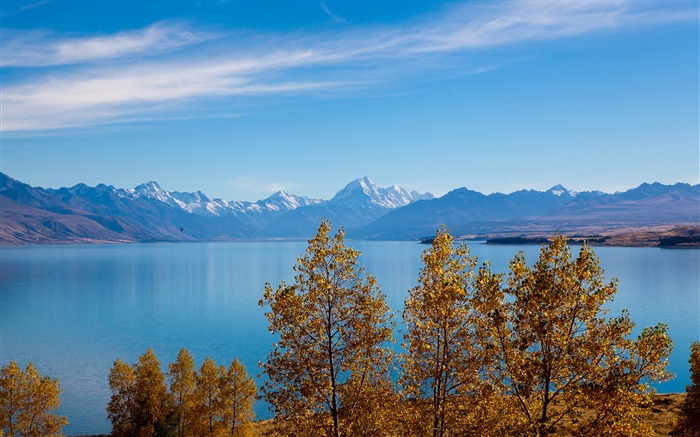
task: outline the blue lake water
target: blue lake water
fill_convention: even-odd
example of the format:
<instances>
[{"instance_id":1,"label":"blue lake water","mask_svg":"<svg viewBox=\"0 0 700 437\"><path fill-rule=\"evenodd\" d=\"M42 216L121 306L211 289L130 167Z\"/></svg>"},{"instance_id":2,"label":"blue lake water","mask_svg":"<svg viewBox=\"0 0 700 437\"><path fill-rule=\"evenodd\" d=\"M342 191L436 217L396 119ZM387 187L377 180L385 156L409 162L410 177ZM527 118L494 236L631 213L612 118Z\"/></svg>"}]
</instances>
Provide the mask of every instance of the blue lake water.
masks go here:
<instances>
[{"instance_id":1,"label":"blue lake water","mask_svg":"<svg viewBox=\"0 0 700 437\"><path fill-rule=\"evenodd\" d=\"M164 368L174 360L181 346L189 349L199 366L206 356L227 367L235 356L240 358L251 374L259 373L258 362L265 359L273 338L268 332L263 309L257 306L266 281L276 287L281 280L293 281L293 264L306 247L304 242L268 242L260 243L219 243L0 247L0 362L4 365L13 359L23 366L31 360L42 373L58 378L63 391L60 413L68 416L70 424L63 429L65 434L108 433L111 427L104 411L110 396L107 378L110 367L117 358L133 363L149 346L154 349ZM613 316L626 307L639 329L661 322L667 323L675 345L669 366L677 378L658 387L659 392L680 392L690 383L688 365L690 342L700 339L700 250L595 247L608 279L614 276L619 279L619 293L609 307ZM412 242L348 242L363 253L359 260L378 280L392 308L399 317L407 289L416 285L423 246ZM521 249L531 264L537 259L539 247L491 246L471 242L470 247L480 261L491 261L493 271L506 272L509 260ZM257 417L269 417L266 406L259 402L256 406Z\"/></svg>"}]
</instances>

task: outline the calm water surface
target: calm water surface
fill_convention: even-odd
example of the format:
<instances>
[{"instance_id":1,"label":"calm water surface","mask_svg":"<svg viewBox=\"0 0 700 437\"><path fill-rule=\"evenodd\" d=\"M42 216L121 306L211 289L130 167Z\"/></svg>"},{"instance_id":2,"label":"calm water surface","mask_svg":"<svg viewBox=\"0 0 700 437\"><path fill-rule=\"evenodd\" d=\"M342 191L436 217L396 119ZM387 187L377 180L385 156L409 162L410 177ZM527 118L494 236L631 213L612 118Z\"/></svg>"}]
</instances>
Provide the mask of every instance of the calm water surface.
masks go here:
<instances>
[{"instance_id":1,"label":"calm water surface","mask_svg":"<svg viewBox=\"0 0 700 437\"><path fill-rule=\"evenodd\" d=\"M134 363L147 348L152 346L164 367L175 359L180 347L188 348L199 366L206 356L227 367L235 356L240 358L251 374L258 374L258 362L264 360L272 342L262 310L257 304L266 281L276 287L281 280L293 281L292 267L307 245L302 242L278 242L270 243L226 243L50 246L0 247L0 361L4 365L13 359L23 366L31 360L41 372L58 378L63 389L61 411L71 423L63 429L67 435L110 432L105 408L110 396L107 377L115 358ZM662 322L667 323L675 345L669 369L677 375L673 381L659 385L659 392L679 392L689 383L688 362L690 341L700 339L700 251L605 247L595 249L608 278L615 276L620 280L617 299L608 305L613 316L626 307L639 328ZM423 246L410 242L349 242L362 252L361 263L377 278L393 310L400 314L406 290L416 285ZM536 260L540 247L490 246L473 242L471 248L481 261L490 260L494 271L506 272L509 260L522 248L530 264ZM269 417L266 406L259 402L256 406L257 417Z\"/></svg>"}]
</instances>

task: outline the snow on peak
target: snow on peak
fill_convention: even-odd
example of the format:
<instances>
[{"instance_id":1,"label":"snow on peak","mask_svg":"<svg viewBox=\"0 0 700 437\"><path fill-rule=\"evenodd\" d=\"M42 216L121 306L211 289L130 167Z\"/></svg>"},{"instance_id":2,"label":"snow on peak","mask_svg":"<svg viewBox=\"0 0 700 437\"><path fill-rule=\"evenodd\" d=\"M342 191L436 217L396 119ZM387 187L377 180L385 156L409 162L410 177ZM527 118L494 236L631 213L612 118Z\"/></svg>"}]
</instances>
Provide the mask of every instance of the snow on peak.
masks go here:
<instances>
[{"instance_id":1,"label":"snow on peak","mask_svg":"<svg viewBox=\"0 0 700 437\"><path fill-rule=\"evenodd\" d=\"M336 194L336 198L340 193L362 193L366 195L371 195L376 192L378 188L369 177L364 177L353 180L349 183L340 191Z\"/></svg>"},{"instance_id":2,"label":"snow on peak","mask_svg":"<svg viewBox=\"0 0 700 437\"><path fill-rule=\"evenodd\" d=\"M560 184L557 184L546 191L557 196L568 195L574 197L577 193L569 190Z\"/></svg>"},{"instance_id":3,"label":"snow on peak","mask_svg":"<svg viewBox=\"0 0 700 437\"><path fill-rule=\"evenodd\" d=\"M170 192L162 188L155 182L151 181L140 185L131 190L126 191L133 196L159 201L186 211L190 213L201 215L217 216L228 209L228 202L220 199L210 199L203 193L199 191L193 193L183 192Z\"/></svg>"},{"instance_id":4,"label":"snow on peak","mask_svg":"<svg viewBox=\"0 0 700 437\"><path fill-rule=\"evenodd\" d=\"M168 203L171 198L170 194L159 186L157 182L151 181L137 186L134 190L137 195L141 197L154 199L158 200L162 202Z\"/></svg>"},{"instance_id":5,"label":"snow on peak","mask_svg":"<svg viewBox=\"0 0 700 437\"><path fill-rule=\"evenodd\" d=\"M376 191L377 187L370 178L365 176L365 177L356 180L355 182L362 188L363 192L369 194Z\"/></svg>"},{"instance_id":6,"label":"snow on peak","mask_svg":"<svg viewBox=\"0 0 700 437\"><path fill-rule=\"evenodd\" d=\"M415 192L410 193L402 187L395 185L385 188L379 187L373 183L371 179L367 177L363 177L355 180L348 184L333 197L330 202L347 206L371 206L389 209L394 209L424 198L432 198L432 194L426 193L425 195Z\"/></svg>"},{"instance_id":7,"label":"snow on peak","mask_svg":"<svg viewBox=\"0 0 700 437\"><path fill-rule=\"evenodd\" d=\"M286 212L301 207L321 202L320 200L312 199L287 193L283 191L278 191L265 199L260 200L254 204L258 206L261 209Z\"/></svg>"},{"instance_id":8,"label":"snow on peak","mask_svg":"<svg viewBox=\"0 0 700 437\"><path fill-rule=\"evenodd\" d=\"M220 216L225 214L252 213L263 213L268 211L285 212L304 206L319 203L320 200L311 199L279 191L267 198L254 203L242 201L228 201L216 198L210 198L200 191L194 192L169 192L163 189L155 182L149 182L140 185L130 190L125 190L125 194L135 198L152 199L172 206L194 214L208 216Z\"/></svg>"},{"instance_id":9,"label":"snow on peak","mask_svg":"<svg viewBox=\"0 0 700 437\"><path fill-rule=\"evenodd\" d=\"M148 192L149 191L163 191L163 190L158 183L154 181L150 181L139 185L134 188L138 191Z\"/></svg>"},{"instance_id":10,"label":"snow on peak","mask_svg":"<svg viewBox=\"0 0 700 437\"><path fill-rule=\"evenodd\" d=\"M245 214L249 213L258 214L270 212L283 213L302 207L322 203L322 200L299 196L282 191L278 191L266 198L256 202L228 201L216 198L210 198L200 191L191 193L187 192L167 191L162 188L155 182L151 181L140 185L132 189L122 190L122 196L126 197L148 199L164 203L193 214L208 216L219 216L227 214ZM434 195L427 193L409 192L396 184L385 188L378 187L369 177L362 177L351 182L338 192L330 202L339 205L349 207L376 207L386 209L394 209L422 199L432 199Z\"/></svg>"},{"instance_id":11,"label":"snow on peak","mask_svg":"<svg viewBox=\"0 0 700 437\"><path fill-rule=\"evenodd\" d=\"M181 192L171 192L170 195L178 206L186 211L200 215L208 215L219 216L228 209L228 202L221 199L210 199L205 194L199 191L193 193Z\"/></svg>"}]
</instances>

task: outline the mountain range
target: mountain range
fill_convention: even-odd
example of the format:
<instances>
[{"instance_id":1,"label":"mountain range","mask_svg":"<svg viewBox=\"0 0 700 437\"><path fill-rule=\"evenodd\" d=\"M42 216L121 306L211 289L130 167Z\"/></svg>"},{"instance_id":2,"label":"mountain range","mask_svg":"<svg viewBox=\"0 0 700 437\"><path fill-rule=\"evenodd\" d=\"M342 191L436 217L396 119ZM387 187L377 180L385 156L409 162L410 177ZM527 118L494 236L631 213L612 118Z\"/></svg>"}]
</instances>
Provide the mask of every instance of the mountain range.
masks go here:
<instances>
[{"instance_id":1,"label":"mountain range","mask_svg":"<svg viewBox=\"0 0 700 437\"><path fill-rule=\"evenodd\" d=\"M508 194L496 193L487 195L465 188L458 188L438 198L429 193L410 192L396 185L385 188L377 187L367 176L350 182L330 200L312 199L280 191L258 202L232 201L210 198L200 191L192 193L167 191L153 181L127 189L101 184L94 187L79 184L69 188L49 189L29 186L0 172L0 244L187 241L226 241L260 239L306 239L313 236L321 220L327 218L337 227L345 227L348 237L358 239L420 239L432 235L443 223L456 235L512 234L536 230L571 232L594 225L611 229L633 226L652 226L676 224L700 225L700 185L645 183L633 189L610 194L597 191L573 192L558 184L547 191L523 190Z\"/></svg>"}]
</instances>

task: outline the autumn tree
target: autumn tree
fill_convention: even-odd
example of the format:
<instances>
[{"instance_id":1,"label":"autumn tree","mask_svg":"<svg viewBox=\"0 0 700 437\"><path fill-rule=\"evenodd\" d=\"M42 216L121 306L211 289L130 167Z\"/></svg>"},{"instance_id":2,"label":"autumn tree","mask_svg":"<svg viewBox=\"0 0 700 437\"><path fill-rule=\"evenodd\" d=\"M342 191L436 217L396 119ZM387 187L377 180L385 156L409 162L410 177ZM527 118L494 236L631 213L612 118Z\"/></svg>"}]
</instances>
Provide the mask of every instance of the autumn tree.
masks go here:
<instances>
[{"instance_id":1,"label":"autumn tree","mask_svg":"<svg viewBox=\"0 0 700 437\"><path fill-rule=\"evenodd\" d=\"M222 426L221 419L219 384L220 376L219 369L211 358L207 357L206 358L195 377L195 390L194 394L195 402L195 414L197 423L194 430L197 435L204 436L214 436Z\"/></svg>"},{"instance_id":2,"label":"autumn tree","mask_svg":"<svg viewBox=\"0 0 700 437\"><path fill-rule=\"evenodd\" d=\"M572 258L565 236L556 236L550 244L542 247L539 259L533 267L528 266L522 252L512 260L506 286L500 286L501 277L483 268L476 280L480 311L492 321L486 327L492 348L484 348L485 353L493 354L497 378L493 380L495 391L505 394L514 405L514 413L508 420L511 434L544 436L559 426L567 428L575 435L624 436L652 434L652 430L641 421L642 411L640 405L651 401L650 382L667 380L670 375L665 369L672 345L664 324L642 330L636 341L629 338L634 326L626 310L618 317L608 318L604 305L613 299L617 289L617 281L606 282L598 260L591 248L584 244L576 258Z\"/></svg>"},{"instance_id":3,"label":"autumn tree","mask_svg":"<svg viewBox=\"0 0 700 437\"><path fill-rule=\"evenodd\" d=\"M192 428L193 415L195 396L194 398L195 386L195 369L194 360L188 349L182 348L179 352L175 362L169 364L169 371L168 375L169 385L169 390L172 401L172 411L174 419L177 437L184 437L190 434L189 430Z\"/></svg>"},{"instance_id":4,"label":"autumn tree","mask_svg":"<svg viewBox=\"0 0 700 437\"><path fill-rule=\"evenodd\" d=\"M675 435L679 435L685 437L700 437L700 342L695 341L691 346L691 352L689 360L691 376L691 385L686 386L686 398L681 406L681 411L674 432Z\"/></svg>"},{"instance_id":5,"label":"autumn tree","mask_svg":"<svg viewBox=\"0 0 700 437\"><path fill-rule=\"evenodd\" d=\"M430 248L423 252L422 259L424 265L419 276L419 285L408 292L408 297L405 302L404 319L405 329L404 340L405 356L401 381L416 416L407 433L424 436L477 435L481 429L494 429L497 425L487 419L492 392L485 376L489 369L488 356L479 350L479 325L478 314L475 310L474 268L477 262L476 258L471 256L466 245L454 246L454 239L444 227L437 234Z\"/></svg>"},{"instance_id":6,"label":"autumn tree","mask_svg":"<svg viewBox=\"0 0 700 437\"><path fill-rule=\"evenodd\" d=\"M140 358L134 366L124 363L120 359L116 360L110 372L109 379L110 388L112 395L107 408L108 416L112 422L113 430L113 435L132 436L149 436L165 434L167 430L166 420L170 410L165 375L160 369L160 364L153 350L149 348Z\"/></svg>"},{"instance_id":7,"label":"autumn tree","mask_svg":"<svg viewBox=\"0 0 700 437\"><path fill-rule=\"evenodd\" d=\"M136 376L132 366L117 359L110 370L109 377L109 384L111 395L107 408L107 414L112 426L112 436L117 437L126 437L136 434L135 416L136 412L135 387Z\"/></svg>"},{"instance_id":8,"label":"autumn tree","mask_svg":"<svg viewBox=\"0 0 700 437\"><path fill-rule=\"evenodd\" d=\"M220 404L219 408L226 435L233 437L242 437L250 435L251 432L250 425L254 418L253 406L255 401L256 393L256 386L252 377L248 376L244 364L243 366L236 357L227 370L222 364L219 373L219 394Z\"/></svg>"},{"instance_id":9,"label":"autumn tree","mask_svg":"<svg viewBox=\"0 0 700 437\"><path fill-rule=\"evenodd\" d=\"M161 433L165 431L167 417L169 409L165 374L161 371L160 364L153 350L149 348L139 359L134 368L136 379L136 395L135 399L137 408L135 417L135 421L138 427L138 436L152 436L157 432Z\"/></svg>"},{"instance_id":10,"label":"autumn tree","mask_svg":"<svg viewBox=\"0 0 700 437\"><path fill-rule=\"evenodd\" d=\"M57 380L49 377L40 375L34 365L29 363L23 372L13 360L7 366L3 366L0 372L0 435L32 437L38 437L59 436L63 427L68 423L65 417L55 415L53 411L57 409L60 403L59 395L61 391Z\"/></svg>"},{"instance_id":11,"label":"autumn tree","mask_svg":"<svg viewBox=\"0 0 700 437\"><path fill-rule=\"evenodd\" d=\"M210 436L229 435L233 437L248 436L251 432L250 422L253 418L252 408L256 395L255 383L247 374L244 367L235 359L228 370L223 366L219 367L207 356L199 371L195 371L193 358L187 349L182 347L174 363L170 363L167 378L170 384L169 388L165 385L166 376L160 369L160 365L152 349L148 349L133 366L116 359L109 375L109 385L112 393L107 412L113 428L112 435L116 437L172 435L182 436Z\"/></svg>"},{"instance_id":12,"label":"autumn tree","mask_svg":"<svg viewBox=\"0 0 700 437\"><path fill-rule=\"evenodd\" d=\"M393 323L389 309L375 279L359 267L357 260L359 252L344 245L344 232L340 229L334 237L330 237L331 223L323 220L316 236L310 240L305 254L298 259L294 284L288 285L283 282L276 290L267 284L260 305L269 307L268 318L270 331L280 337L262 367L268 378L261 390L273 408L282 433L299 435L336 437L358 435L369 436L389 433L387 408L394 398L389 372L393 359L391 350L386 346L392 339Z\"/></svg>"}]
</instances>

